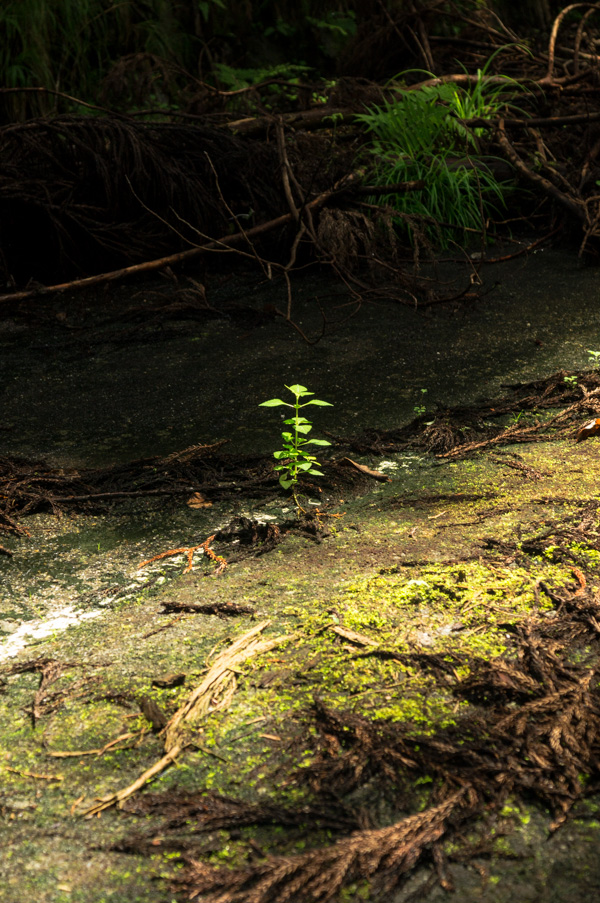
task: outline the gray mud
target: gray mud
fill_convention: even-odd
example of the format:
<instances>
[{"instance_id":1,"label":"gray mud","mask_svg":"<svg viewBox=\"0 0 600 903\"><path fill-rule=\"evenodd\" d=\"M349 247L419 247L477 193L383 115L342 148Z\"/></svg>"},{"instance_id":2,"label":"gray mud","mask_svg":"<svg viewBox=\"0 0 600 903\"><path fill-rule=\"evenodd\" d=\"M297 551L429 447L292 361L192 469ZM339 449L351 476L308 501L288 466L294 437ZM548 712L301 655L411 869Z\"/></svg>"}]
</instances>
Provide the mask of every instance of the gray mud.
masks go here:
<instances>
[{"instance_id":1,"label":"gray mud","mask_svg":"<svg viewBox=\"0 0 600 903\"><path fill-rule=\"evenodd\" d=\"M596 269L584 267L569 253L544 249L532 255L481 268L485 298L417 310L401 304L364 301L359 310L328 274L309 273L298 279L293 296L293 318L312 341L320 336L326 316L325 336L310 346L280 318L267 315L273 305L285 309L285 286L248 275L207 290L208 303L223 315L200 313L199 318L112 321L111 316L179 298L177 286L167 280L138 285L109 286L84 297L67 295L29 305L30 326L21 317L0 321L0 384L3 388L0 451L85 466L165 454L196 443L227 439L230 452L269 452L279 438L272 411L257 408L258 403L281 393L283 385L300 382L333 404L322 424L329 430L347 435L371 428L394 428L412 418L415 406L453 406L501 394L502 386L541 377L559 369L576 369L588 365L586 349L600 347L600 312ZM448 284L448 297L466 287L467 276ZM244 316L225 312L233 305L249 309Z\"/></svg>"},{"instance_id":2,"label":"gray mud","mask_svg":"<svg viewBox=\"0 0 600 903\"><path fill-rule=\"evenodd\" d=\"M109 810L89 821L77 814L83 804L129 783L161 756L161 743L153 736L128 751L89 757L83 754L145 724L135 700L150 693L170 714L200 679L213 648L269 617L271 633L302 632L297 647L242 671L231 708L204 728L201 746L155 782L153 790L209 788L262 800L274 787L255 773L279 756L278 736L318 691L331 687L330 702L367 706L373 674L349 676L344 663L312 671L301 686L285 688L286 655L300 656L290 667L344 653L340 646L317 645L333 617L359 633L400 632L436 649L464 647L492 657L510 645L509 635L489 626L486 608L464 634L452 634L457 612L432 610L397 609L395 578L377 576L405 567L407 585L432 579L430 568L453 569L456 558L479 549L486 535L510 539L543 529L549 518L597 495L597 447L547 443L518 453L541 477L533 484L496 463L466 462L444 466L415 455L360 459L373 468L388 467L392 483L369 487L356 498L329 498L333 512L344 514L323 544L293 536L268 555L242 562L215 579L213 564L198 553L192 572L183 577L184 555L139 568L141 562L168 549L198 544L238 514L282 521L292 513L284 501L240 499L193 511L182 501L130 504L93 516L28 518L29 538L2 537L14 557L0 556L0 654L6 665L47 657L70 665L55 687L67 694L33 729L28 711L40 682L38 673L3 674L6 685L1 695L0 802L4 851L1 903L172 903L169 881L179 868L177 855L159 849L151 858L110 849L132 833L158 828L150 818ZM423 403L428 411L500 395L506 385L589 366L587 349L600 349L597 270L584 268L567 252L545 251L482 271L489 292L483 299L418 310L396 304L364 302L358 311L330 280L312 274L298 280L294 293L294 318L309 338L318 337L324 312L328 321L322 340L310 346L280 319L268 316L269 304L285 305L285 288L247 275L206 290L210 306L221 312L236 303L259 313L116 321L115 315L156 303L157 293L177 300L177 286L165 280L40 302L0 322L0 372L3 388L0 455L21 455L63 466L88 467L170 453L197 443L226 439L231 453L271 453L279 438L278 410L258 409L258 402L282 394L284 383L301 382L335 407L315 411L315 428L345 435L402 426ZM573 903L594 899L600 891L599 806L591 799L568 827L549 838L549 815L534 805L513 801L504 816L515 832L474 870L452 865L460 903L502 903L511 899ZM420 727L447 717L447 702L416 683L375 700L392 719L410 718ZM527 575L490 566L480 557L469 579L485 593L490 580L498 578L497 597L515 606L511 618L528 615ZM254 606L256 615L231 622L202 614L177 619L161 610L164 601L240 601ZM207 858L214 864L237 863L238 842L219 832L209 838ZM403 505L403 496L430 492L480 495L480 502ZM550 560L536 563L531 577L564 585L571 573ZM184 689L156 691L151 682L158 676L181 671L188 676ZM51 758L50 751L82 751L82 758ZM344 899L370 899L360 887ZM113 694L128 696L129 708L118 705ZM302 841L294 839L287 853L300 852ZM267 850L273 838L258 833Z\"/></svg>"}]
</instances>

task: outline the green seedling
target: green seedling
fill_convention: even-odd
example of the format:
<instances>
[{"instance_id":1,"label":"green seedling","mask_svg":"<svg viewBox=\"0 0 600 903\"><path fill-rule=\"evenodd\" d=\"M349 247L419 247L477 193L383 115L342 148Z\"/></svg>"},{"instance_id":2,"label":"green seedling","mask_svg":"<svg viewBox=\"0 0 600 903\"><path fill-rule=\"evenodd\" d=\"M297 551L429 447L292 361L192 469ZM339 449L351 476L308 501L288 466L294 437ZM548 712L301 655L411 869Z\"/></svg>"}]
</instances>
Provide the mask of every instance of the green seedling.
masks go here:
<instances>
[{"instance_id":1,"label":"green seedling","mask_svg":"<svg viewBox=\"0 0 600 903\"><path fill-rule=\"evenodd\" d=\"M300 401L314 394L301 385L285 386L295 397L294 403L289 403L277 398L263 402L259 406L269 407L284 406L293 409L293 416L283 421L290 429L282 431L283 447L274 452L274 458L279 462L274 469L280 472L279 481L284 489L292 488L296 500L296 487L301 476L307 474L322 476L317 459L305 448L309 445L327 446L332 443L321 439L305 438L312 429L312 423L299 412L308 405L325 406L332 406L329 402L313 398L307 401Z\"/></svg>"},{"instance_id":2,"label":"green seedling","mask_svg":"<svg viewBox=\"0 0 600 903\"><path fill-rule=\"evenodd\" d=\"M428 389L421 389L421 403L416 404L413 409L414 413L420 416L426 413L426 399L425 397L427 393Z\"/></svg>"},{"instance_id":3,"label":"green seedling","mask_svg":"<svg viewBox=\"0 0 600 903\"><path fill-rule=\"evenodd\" d=\"M598 369L600 368L600 351L596 351L587 349L589 363L593 368Z\"/></svg>"}]
</instances>

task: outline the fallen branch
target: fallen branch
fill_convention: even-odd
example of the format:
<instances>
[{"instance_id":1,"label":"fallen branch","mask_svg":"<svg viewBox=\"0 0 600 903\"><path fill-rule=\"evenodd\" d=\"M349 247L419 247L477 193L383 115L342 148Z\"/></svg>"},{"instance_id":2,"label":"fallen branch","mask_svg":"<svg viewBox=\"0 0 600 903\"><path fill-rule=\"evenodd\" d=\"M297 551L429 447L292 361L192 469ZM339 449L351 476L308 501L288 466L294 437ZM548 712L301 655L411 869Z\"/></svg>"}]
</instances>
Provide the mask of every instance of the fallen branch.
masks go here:
<instances>
[{"instance_id":1,"label":"fallen branch","mask_svg":"<svg viewBox=\"0 0 600 903\"><path fill-rule=\"evenodd\" d=\"M355 114L339 109L324 109L320 108L294 113L284 114L278 118L284 127L298 127L304 130L311 130L321 128L330 128L334 125L352 125L356 120ZM273 127L276 121L271 115L261 117L249 117L226 123L223 127L228 129L234 133L247 135L260 134Z\"/></svg>"},{"instance_id":2,"label":"fallen branch","mask_svg":"<svg viewBox=\"0 0 600 903\"><path fill-rule=\"evenodd\" d=\"M8 772L13 773L21 777L28 777L34 779L60 782L65 779L63 775L54 775L20 770L7 766L5 770Z\"/></svg>"},{"instance_id":3,"label":"fallen branch","mask_svg":"<svg viewBox=\"0 0 600 903\"><path fill-rule=\"evenodd\" d=\"M180 753L190 745L186 736L186 729L194 725L212 711L216 711L222 705L214 706L215 696L223 692L235 677L235 669L247 659L271 650L286 641L292 639L295 635L282 635L266 640L258 637L271 622L267 620L261 623L243 635L219 655L198 687L193 691L185 704L174 714L165 727L165 755L129 785L116 792L100 798L81 814L89 818L114 805L120 805L151 780L171 765Z\"/></svg>"},{"instance_id":4,"label":"fallen branch","mask_svg":"<svg viewBox=\"0 0 600 903\"><path fill-rule=\"evenodd\" d=\"M585 223L588 221L587 208L583 201L568 196L554 185L547 179L528 168L508 140L504 126L504 120L499 120L496 135L500 145L508 159L523 176L557 201L572 214Z\"/></svg>"},{"instance_id":5,"label":"fallen branch","mask_svg":"<svg viewBox=\"0 0 600 903\"><path fill-rule=\"evenodd\" d=\"M113 749L119 743L135 737L140 738L140 731L123 733L102 747L88 750L60 751L45 750L45 754L54 758L77 758L87 756L101 756L106 752ZM121 747L118 749L126 749L131 747Z\"/></svg>"},{"instance_id":6,"label":"fallen branch","mask_svg":"<svg viewBox=\"0 0 600 903\"><path fill-rule=\"evenodd\" d=\"M115 281L175 265L209 251L225 250L240 241L256 237L288 224L294 220L293 214L288 213L255 227L216 239L211 240L205 244L138 264L116 270L50 286L37 286L36 288L0 295L0 302L20 301L26 299L77 290ZM305 209L311 210L318 209L339 193L348 189L358 178L357 174L350 174L331 189L322 193L307 204Z\"/></svg>"},{"instance_id":7,"label":"fallen branch","mask_svg":"<svg viewBox=\"0 0 600 903\"><path fill-rule=\"evenodd\" d=\"M165 741L165 749L170 749L178 743L185 726L196 721L208 714L213 696L228 675L233 674L232 670L248 658L269 651L292 637L288 635L280 636L270 640L261 640L257 638L271 622L264 621L238 639L234 644L219 655L202 682L193 692L186 703L171 718L166 728Z\"/></svg>"},{"instance_id":8,"label":"fallen branch","mask_svg":"<svg viewBox=\"0 0 600 903\"><path fill-rule=\"evenodd\" d=\"M333 625L329 628L340 637L360 646L376 646L377 642L365 635L356 632L338 625Z\"/></svg>"}]
</instances>

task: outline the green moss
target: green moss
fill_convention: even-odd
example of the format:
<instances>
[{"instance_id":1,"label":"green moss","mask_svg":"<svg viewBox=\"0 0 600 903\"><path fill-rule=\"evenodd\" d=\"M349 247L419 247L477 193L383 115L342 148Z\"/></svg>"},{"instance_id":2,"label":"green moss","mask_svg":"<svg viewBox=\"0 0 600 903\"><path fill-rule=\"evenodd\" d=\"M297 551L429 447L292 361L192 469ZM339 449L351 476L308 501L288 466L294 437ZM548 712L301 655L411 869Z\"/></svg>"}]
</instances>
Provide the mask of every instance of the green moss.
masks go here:
<instances>
[{"instance_id":1,"label":"green moss","mask_svg":"<svg viewBox=\"0 0 600 903\"><path fill-rule=\"evenodd\" d=\"M14 831L14 846L8 846L12 873L20 876L58 825L68 826L69 842L79 844L64 869L74 887L64 898L76 903L171 902L166 880L179 863L161 854L150 862L109 852L111 845L132 830L160 829L156 815L138 821L112 810L93 822L95 851L90 852L90 824L69 817L70 806L82 793L88 798L125 787L163 754L163 740L149 733L137 749L64 760L48 759L47 750L97 749L122 732L148 727L133 702L129 709L101 697L118 692L131 699L147 694L171 714L203 678L210 656L257 623L249 617L230 622L195 614L176 621L159 610L161 601L231 601L252 603L258 619L271 618L270 635L295 632L296 639L246 663L237 675L238 687L228 709L211 713L190 736L200 749L190 748L147 789L197 792L204 788L256 802L275 796L279 802L302 805L310 801L307 789L292 780L314 761L313 738L300 719L316 697L338 710L349 709L373 719L403 723L414 737L460 722L469 705L452 696L453 683L468 677L474 660L513 655L513 625L537 613L551 612L552 602L536 589L540 580L557 589L572 581L571 564L596 570L600 554L582 541L533 560L524 554L485 549L483 541L488 535L507 540L514 549L519 535L537 535L550 521L575 511L574 497L594 488L558 471L565 449L518 448L524 460L548 474L541 485L480 459L432 469L424 463L375 494L351 502L337 534L318 545L298 537L286 540L276 553L233 566L219 580L191 574L116 604L99 619L77 626L35 648L35 653L75 663L53 688L68 693L34 730L26 712L39 686L39 674L11 675L0 701L1 741L0 763L35 772L61 771L64 781L51 785L2 770L6 791L24 807L5 833L26 826L36 852ZM311 829L310 837L284 829L254 827L233 840L225 833L214 863L243 864L246 837L257 839L264 850L294 852L300 843L326 843L329 838ZM68 879L54 866L44 881L25 880L26 897L48 903L63 903L54 889ZM510 800L499 817L529 837L530 810ZM172 690L152 688L152 679L172 671L187 673L186 686ZM102 845L103 866L79 889L77 862L90 857L97 866ZM431 778L423 774L412 789L417 808L427 806ZM442 685L423 663L423 655L439 657L449 665ZM367 885L348 888L347 900L370 899ZM409 494L444 495L442 501L405 503ZM360 633L372 645L360 645L332 628ZM589 808L592 832L597 834L598 812ZM473 501L459 500L466 492L482 497ZM389 651L404 656L402 662L384 655ZM90 679L79 695L78 681ZM50 886L56 898L42 894Z\"/></svg>"}]
</instances>

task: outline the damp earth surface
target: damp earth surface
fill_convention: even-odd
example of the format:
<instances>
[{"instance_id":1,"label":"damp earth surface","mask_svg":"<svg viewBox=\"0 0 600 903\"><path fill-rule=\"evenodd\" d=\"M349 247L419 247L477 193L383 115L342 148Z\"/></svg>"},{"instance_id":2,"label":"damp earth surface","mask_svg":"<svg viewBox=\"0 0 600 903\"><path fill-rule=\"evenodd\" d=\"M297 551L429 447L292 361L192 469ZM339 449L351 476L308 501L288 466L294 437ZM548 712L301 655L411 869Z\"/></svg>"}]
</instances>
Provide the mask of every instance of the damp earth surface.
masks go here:
<instances>
[{"instance_id":1,"label":"damp earth surface","mask_svg":"<svg viewBox=\"0 0 600 903\"><path fill-rule=\"evenodd\" d=\"M478 704L455 694L453 686L471 675L473 661L516 661L523 624L552 623L562 599L584 589L594 599L600 585L600 521L589 507L598 499L598 451L594 442L549 437L535 444L506 445L459 461L417 451L353 453L352 460L388 477L312 487L302 504L323 512L315 537L291 530L265 554L259 542L241 554L243 540L201 545L237 518L282 529L295 519L294 503L282 491L254 497L240 493L198 509L183 497L106 503L102 510L59 517L46 510L23 520L29 536L3 535L0 559L0 803L3 856L0 900L4 903L167 903L188 896L188 855L216 868L244 868L268 855L300 856L360 828L389 826L426 806L431 774L411 775L409 792L373 780L339 796L358 821L344 831L323 823L215 826L200 833L190 816L175 827L151 801L181 799L201 792L244 802L311 809L315 789L301 779L319 756L314 705L402 728L413 738L450 730ZM357 304L321 273L309 273L294 286L294 319L310 343L270 310L284 303L285 288L248 273L207 284L208 307L180 302L189 277L113 287L84 296L58 297L12 312L0 322L3 405L0 454L81 469L169 454L196 444L226 440L228 454L271 455L282 431L279 410L258 408L259 401L285 394L284 385L300 382L334 407L314 409L315 433L333 442L322 461L336 457L339 437L396 429L416 417L504 395L509 385L587 369L600 342L597 274L568 253L548 250L482 269L484 297L421 309L383 302ZM547 900L556 903L594 899L600 890L600 805L597 796L583 794L564 823L534 795L510 793L481 830L473 819L471 856L461 856L452 835L441 841L447 875L431 882L430 846L404 886L387 899L443 899L452 885L465 903ZM182 753L119 805L91 815L99 800L129 786L164 756L165 742L155 708L168 719L186 703L220 652L257 626L274 647L243 662L188 732ZM563 654L576 664L598 659L593 639L581 637ZM371 900L370 885L358 878L341 892L344 900ZM597 770L581 764L581 785L597 781ZM446 679L421 661L448 662ZM190 571L186 552L160 557L165 551L196 547ZM167 315L157 312L165 298L173 305ZM229 561L224 570L208 551Z\"/></svg>"}]
</instances>

